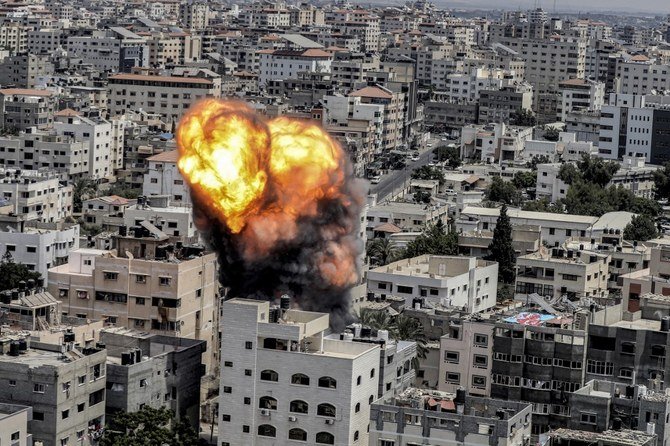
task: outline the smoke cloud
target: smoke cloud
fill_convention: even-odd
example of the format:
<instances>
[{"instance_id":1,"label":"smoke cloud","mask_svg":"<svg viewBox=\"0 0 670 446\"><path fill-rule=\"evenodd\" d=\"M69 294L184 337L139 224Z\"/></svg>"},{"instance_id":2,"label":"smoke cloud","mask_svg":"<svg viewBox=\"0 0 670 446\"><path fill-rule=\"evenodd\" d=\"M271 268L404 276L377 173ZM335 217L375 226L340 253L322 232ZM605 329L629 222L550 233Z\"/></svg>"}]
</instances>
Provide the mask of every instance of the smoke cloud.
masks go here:
<instances>
[{"instance_id":1,"label":"smoke cloud","mask_svg":"<svg viewBox=\"0 0 670 446\"><path fill-rule=\"evenodd\" d=\"M350 306L350 291L360 278L360 260L363 247L358 235L365 190L363 182L354 177L347 155L321 128L308 122L282 118L266 121L244 104L209 100L197 105L186 114L180 123L177 136L180 153L179 167L191 187L196 225L211 248L218 253L221 284L228 289L227 298L239 297L272 300L284 294L292 295L294 304L304 310L330 313L331 326L338 330L351 321Z\"/></svg>"}]
</instances>

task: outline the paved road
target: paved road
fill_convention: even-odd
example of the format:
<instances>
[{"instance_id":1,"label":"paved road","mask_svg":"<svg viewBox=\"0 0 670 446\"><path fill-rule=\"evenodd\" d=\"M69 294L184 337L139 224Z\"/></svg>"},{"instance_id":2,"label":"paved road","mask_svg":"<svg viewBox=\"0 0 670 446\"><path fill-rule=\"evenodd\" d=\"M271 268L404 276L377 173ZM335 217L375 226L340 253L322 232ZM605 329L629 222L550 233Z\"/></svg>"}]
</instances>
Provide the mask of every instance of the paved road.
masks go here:
<instances>
[{"instance_id":1,"label":"paved road","mask_svg":"<svg viewBox=\"0 0 670 446\"><path fill-rule=\"evenodd\" d=\"M414 162L408 161L404 170L391 170L389 173L382 176L380 183L371 186L370 193L377 193L377 203L382 202L384 199L389 198L392 193L402 187L407 179L410 178L411 173L415 168L420 167L429 163L432 157L432 149L429 149L422 153L421 153L418 161Z\"/></svg>"}]
</instances>

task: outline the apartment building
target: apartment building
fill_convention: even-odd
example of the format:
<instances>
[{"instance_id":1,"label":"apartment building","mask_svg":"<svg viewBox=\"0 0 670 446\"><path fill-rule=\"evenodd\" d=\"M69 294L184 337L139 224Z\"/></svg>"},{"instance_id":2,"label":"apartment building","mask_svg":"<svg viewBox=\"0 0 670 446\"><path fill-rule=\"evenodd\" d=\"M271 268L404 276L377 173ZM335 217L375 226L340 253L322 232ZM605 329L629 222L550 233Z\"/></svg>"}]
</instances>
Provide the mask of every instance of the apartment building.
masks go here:
<instances>
[{"instance_id":1,"label":"apartment building","mask_svg":"<svg viewBox=\"0 0 670 446\"><path fill-rule=\"evenodd\" d=\"M490 253L489 248L493 240L493 231L474 230L469 232L463 232L458 234L459 253L467 256L482 257L487 257ZM535 252L542 246L541 233L541 227L530 225L522 225L512 227L512 245L517 256L528 254Z\"/></svg>"},{"instance_id":2,"label":"apartment building","mask_svg":"<svg viewBox=\"0 0 670 446\"><path fill-rule=\"evenodd\" d=\"M49 60L48 56L24 53L5 58L0 65L0 85L16 88L34 89L38 84L41 76L50 75L54 72L54 66Z\"/></svg>"},{"instance_id":3,"label":"apartment building","mask_svg":"<svg viewBox=\"0 0 670 446\"><path fill-rule=\"evenodd\" d=\"M73 190L73 185L63 185L58 174L47 169L35 170L24 170L0 167L0 193L5 205L12 205L14 214L19 215L27 221L57 222L72 214Z\"/></svg>"},{"instance_id":4,"label":"apartment building","mask_svg":"<svg viewBox=\"0 0 670 446\"><path fill-rule=\"evenodd\" d=\"M73 35L67 37L67 51L71 56L79 58L85 63L90 64L98 70L112 72L127 72L133 67L147 67L149 62L149 50L144 38L123 27L112 27L108 29L91 31L90 35Z\"/></svg>"},{"instance_id":5,"label":"apartment building","mask_svg":"<svg viewBox=\"0 0 670 446\"><path fill-rule=\"evenodd\" d=\"M526 211L510 208L508 212L512 226L529 225L541 227L541 239L550 246L563 243L569 238L574 236L585 237L590 237L594 236L593 226L599 221L598 217L583 216ZM467 232L476 230L493 231L500 213L500 208L486 208L471 206L466 206L461 212L460 216L456 221L456 227L458 231Z\"/></svg>"},{"instance_id":6,"label":"apartment building","mask_svg":"<svg viewBox=\"0 0 670 446\"><path fill-rule=\"evenodd\" d=\"M347 94L352 91L365 80L366 72L380 69L380 61L379 57L362 53L353 54L349 53L335 53L334 58L330 65L331 79L338 87L342 94Z\"/></svg>"},{"instance_id":7,"label":"apartment building","mask_svg":"<svg viewBox=\"0 0 670 446\"><path fill-rule=\"evenodd\" d=\"M374 344L325 338L329 323L327 314L288 309L290 302L285 302L282 309L271 307L270 302L235 298L222 303L221 346L221 386L219 395L219 443L223 446L246 444L269 445L293 440L316 444L367 445L370 408L378 393L380 352L378 345Z\"/></svg>"},{"instance_id":8,"label":"apartment building","mask_svg":"<svg viewBox=\"0 0 670 446\"><path fill-rule=\"evenodd\" d=\"M565 295L569 300L577 300L585 298L600 298L607 297L608 291L609 264L612 257L607 253L587 250L583 244L577 250L557 248L547 249L543 247L535 253L517 257L517 271L515 287L515 299L524 301L534 293L552 300L558 299Z\"/></svg>"},{"instance_id":9,"label":"apartment building","mask_svg":"<svg viewBox=\"0 0 670 446\"><path fill-rule=\"evenodd\" d=\"M641 265L636 264L634 269L632 268L624 274L618 275L622 285L621 295L623 299L622 302L623 309L635 313L640 307L641 297L648 294L670 295L670 285L667 283L670 278L670 246L661 241L657 246L652 246L647 267L644 269L644 263Z\"/></svg>"},{"instance_id":10,"label":"apartment building","mask_svg":"<svg viewBox=\"0 0 670 446\"><path fill-rule=\"evenodd\" d=\"M97 116L90 115L87 117L82 114L71 109L64 109L54 115L53 127L57 133L67 136L74 136L76 140L88 143L88 148L84 150L84 154L88 156L88 163L89 177L94 180L114 178L115 172L123 167L124 141L124 129L126 121L113 119L109 121Z\"/></svg>"},{"instance_id":11,"label":"apartment building","mask_svg":"<svg viewBox=\"0 0 670 446\"><path fill-rule=\"evenodd\" d=\"M203 253L203 247L187 246L177 246L167 243L170 237L143 221L142 226L131 228L131 235L121 234L115 238L116 252L93 249L79 249L71 252L67 263L49 270L49 291L63 302L61 310L71 316L89 319L104 319L108 324L158 334L204 340L210 345L217 345L216 337L218 287L216 255ZM218 362L216 349L212 348L204 358L208 374L211 367Z\"/></svg>"},{"instance_id":12,"label":"apartment building","mask_svg":"<svg viewBox=\"0 0 670 446\"><path fill-rule=\"evenodd\" d=\"M4 22L0 27L0 47L7 49L13 55L25 53L27 50L27 33L30 27L28 27L16 22Z\"/></svg>"},{"instance_id":13,"label":"apartment building","mask_svg":"<svg viewBox=\"0 0 670 446\"><path fill-rule=\"evenodd\" d=\"M315 48L303 50L266 49L258 51L259 57L259 86L263 87L271 80L296 79L300 72L330 72L330 68L333 58L332 54L321 49Z\"/></svg>"},{"instance_id":14,"label":"apartment building","mask_svg":"<svg viewBox=\"0 0 670 446\"><path fill-rule=\"evenodd\" d=\"M77 141L74 136L66 135L59 135L53 130L38 131L31 128L26 133L22 133L17 136L8 135L0 136L0 163L10 168L16 168L30 170L35 170L44 168L58 173L62 181L72 180L89 174L89 155L83 152L88 151L88 143L81 141Z\"/></svg>"},{"instance_id":15,"label":"apartment building","mask_svg":"<svg viewBox=\"0 0 670 446\"><path fill-rule=\"evenodd\" d=\"M447 75L443 84L437 84L435 87L443 90L445 98L447 102L470 102L478 100L480 96L480 92L484 90L499 90L503 85L507 73L500 69L491 69L480 67L476 67L467 72L463 73L456 72Z\"/></svg>"},{"instance_id":16,"label":"apartment building","mask_svg":"<svg viewBox=\"0 0 670 446\"><path fill-rule=\"evenodd\" d=\"M166 122L177 122L183 113L195 102L206 97L212 97L217 98L221 96L221 77L202 78L198 77L160 76L137 74L118 74L109 77L108 89L110 117L114 117L126 114L129 109L141 109L147 113L159 115Z\"/></svg>"},{"instance_id":17,"label":"apartment building","mask_svg":"<svg viewBox=\"0 0 670 446\"><path fill-rule=\"evenodd\" d=\"M169 195L170 201L176 205L189 205L191 202L190 191L177 166L179 155L178 150L170 150L151 156L147 158L148 168L143 180L142 192L149 200L151 196L158 195Z\"/></svg>"},{"instance_id":18,"label":"apartment building","mask_svg":"<svg viewBox=\"0 0 670 446\"><path fill-rule=\"evenodd\" d=\"M670 91L670 66L666 64L660 64L641 54L627 58L618 58L616 61L616 70L615 72L618 83L616 92L625 95L641 95L659 93Z\"/></svg>"},{"instance_id":19,"label":"apartment building","mask_svg":"<svg viewBox=\"0 0 670 446\"><path fill-rule=\"evenodd\" d=\"M411 388L392 398L380 399L373 404L370 417L370 444L386 446L420 444L429 444L439 446L447 446L455 443L466 444L487 444L493 446L522 446L530 440L530 431L531 405L526 403L465 395L465 392L458 394Z\"/></svg>"},{"instance_id":20,"label":"apartment building","mask_svg":"<svg viewBox=\"0 0 670 446\"><path fill-rule=\"evenodd\" d=\"M516 82L503 86L499 89L486 89L479 92L478 124L509 122L512 115L522 110L532 111L533 89L530 84L523 82Z\"/></svg>"},{"instance_id":21,"label":"apartment building","mask_svg":"<svg viewBox=\"0 0 670 446\"><path fill-rule=\"evenodd\" d=\"M208 27L210 16L209 6L204 2L188 2L179 4L179 20L187 29L196 30L202 30Z\"/></svg>"},{"instance_id":22,"label":"apartment building","mask_svg":"<svg viewBox=\"0 0 670 446\"><path fill-rule=\"evenodd\" d=\"M59 345L46 344L19 339L4 337L0 343L3 353L0 357L0 380L5 384L0 387L0 401L32 407L32 421L28 421L28 430L32 435L33 444L39 442L45 446L57 446L67 444L80 444L85 446L97 444L105 422L105 367L106 353L104 349L88 346L78 349L73 348L71 344Z\"/></svg>"},{"instance_id":23,"label":"apartment building","mask_svg":"<svg viewBox=\"0 0 670 446\"><path fill-rule=\"evenodd\" d=\"M104 344L107 351L107 393L106 406L107 414L137 412L144 407L167 408L173 411L178 420L187 421L196 431L200 417L200 391L201 379L204 375L202 357L207 348L206 341L152 334L120 327L104 329L100 333L100 341Z\"/></svg>"},{"instance_id":24,"label":"apartment building","mask_svg":"<svg viewBox=\"0 0 670 446\"><path fill-rule=\"evenodd\" d=\"M21 131L33 127L40 129L45 128L51 125L53 121L53 115L56 105L56 96L52 91L46 90L16 88L0 89L0 125L2 129L7 130Z\"/></svg>"},{"instance_id":25,"label":"apartment building","mask_svg":"<svg viewBox=\"0 0 670 446\"><path fill-rule=\"evenodd\" d=\"M389 295L405 298L406 305L413 307L415 300L438 303L448 307L462 307L469 313L483 311L495 305L496 290L498 275L498 263L464 257L428 255L423 255L415 258L397 261L368 271L367 280L368 293L385 296Z\"/></svg>"},{"instance_id":26,"label":"apartment building","mask_svg":"<svg viewBox=\"0 0 670 446\"><path fill-rule=\"evenodd\" d=\"M461 320L450 321L448 332L440 338L439 359L439 371L437 385L437 390L454 393L459 389L465 389L469 394L479 396L490 396L491 374L493 354L493 330L494 326L492 322L469 317Z\"/></svg>"},{"instance_id":27,"label":"apartment building","mask_svg":"<svg viewBox=\"0 0 670 446\"><path fill-rule=\"evenodd\" d=\"M383 122L383 132L381 136L382 144L382 150L386 152L396 149L399 149L402 144L406 117L405 112L405 93L396 91L378 85L376 86L368 86L350 93L349 97L356 98L360 98L360 104L377 105L383 105L383 111L382 116Z\"/></svg>"},{"instance_id":28,"label":"apartment building","mask_svg":"<svg viewBox=\"0 0 670 446\"><path fill-rule=\"evenodd\" d=\"M479 161L483 161L491 164L495 163L500 164L504 161L512 161L519 158L523 150L525 141L532 138L532 127L512 127L508 126L503 122L484 125L468 125L461 130L460 147L461 158Z\"/></svg>"},{"instance_id":29,"label":"apartment building","mask_svg":"<svg viewBox=\"0 0 670 446\"><path fill-rule=\"evenodd\" d=\"M585 110L590 111L600 110L604 104L605 100L605 84L602 82L585 79L574 78L563 81L558 85L561 92L561 99L560 108L558 111L558 119L564 123L569 112Z\"/></svg>"},{"instance_id":30,"label":"apartment building","mask_svg":"<svg viewBox=\"0 0 670 446\"><path fill-rule=\"evenodd\" d=\"M32 407L8 403L0 403L0 444L9 444L17 446L31 446L33 443L32 434L28 434L28 424L32 419Z\"/></svg>"},{"instance_id":31,"label":"apartment building","mask_svg":"<svg viewBox=\"0 0 670 446\"><path fill-rule=\"evenodd\" d=\"M554 316L542 315L535 313L523 312L495 324L493 335L493 353L491 397L506 400L527 402L532 404L532 435L536 437L549 431L568 426L572 393L581 388L584 382L584 372L586 359L587 339L586 333L580 329L574 329L563 323L560 315Z\"/></svg>"},{"instance_id":32,"label":"apartment building","mask_svg":"<svg viewBox=\"0 0 670 446\"><path fill-rule=\"evenodd\" d=\"M374 204L368 209L366 217L366 233L369 238L373 238L375 229L381 225L389 223L405 231L414 232L421 232L429 225L433 225L439 222L447 224L449 207L445 205L426 206L414 203L385 202L380 204Z\"/></svg>"},{"instance_id":33,"label":"apartment building","mask_svg":"<svg viewBox=\"0 0 670 446\"><path fill-rule=\"evenodd\" d=\"M25 264L29 270L38 272L46 279L49 268L65 263L70 251L78 248L80 233L80 225L69 223L39 224L32 227L17 225L12 227L10 222L5 221L6 226L5 231L0 231L0 251L4 255L11 255L14 262Z\"/></svg>"},{"instance_id":34,"label":"apartment building","mask_svg":"<svg viewBox=\"0 0 670 446\"><path fill-rule=\"evenodd\" d=\"M52 54L60 49L65 48L66 44L65 34L63 30L58 28L41 28L39 29L29 29L27 32L27 44L28 52L34 54Z\"/></svg>"},{"instance_id":35,"label":"apartment building","mask_svg":"<svg viewBox=\"0 0 670 446\"><path fill-rule=\"evenodd\" d=\"M113 195L110 196L96 197L82 201L82 216L85 223L92 225L100 226L104 230L111 230L118 233L118 228L124 224L124 219L125 209L136 201Z\"/></svg>"},{"instance_id":36,"label":"apartment building","mask_svg":"<svg viewBox=\"0 0 670 446\"><path fill-rule=\"evenodd\" d=\"M194 222L193 211L192 207L176 206L171 205L169 196L156 196L148 197L142 196L138 198L137 202L126 207L122 219L123 225L128 227L139 226L142 221L146 221L157 227L161 231L170 237L171 241L177 241L197 243L199 239L199 234L196 230Z\"/></svg>"}]
</instances>

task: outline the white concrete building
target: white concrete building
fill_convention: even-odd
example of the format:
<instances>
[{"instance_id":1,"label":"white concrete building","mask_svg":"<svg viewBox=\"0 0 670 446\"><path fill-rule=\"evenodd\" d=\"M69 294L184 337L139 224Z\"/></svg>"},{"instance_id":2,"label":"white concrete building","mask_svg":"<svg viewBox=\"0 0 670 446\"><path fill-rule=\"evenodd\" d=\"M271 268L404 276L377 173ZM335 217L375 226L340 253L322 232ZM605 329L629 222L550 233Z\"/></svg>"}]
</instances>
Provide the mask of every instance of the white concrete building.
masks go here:
<instances>
[{"instance_id":1,"label":"white concrete building","mask_svg":"<svg viewBox=\"0 0 670 446\"><path fill-rule=\"evenodd\" d=\"M670 91L670 65L656 63L645 56L640 54L626 59L618 59L616 65L617 93L628 95L637 95L652 94L654 91L660 93Z\"/></svg>"},{"instance_id":2,"label":"white concrete building","mask_svg":"<svg viewBox=\"0 0 670 446\"><path fill-rule=\"evenodd\" d=\"M265 86L269 80L297 79L300 72L330 72L330 66L333 59L333 54L317 48L312 48L305 50L274 50L270 49L258 51L259 56L259 86Z\"/></svg>"},{"instance_id":3,"label":"white concrete building","mask_svg":"<svg viewBox=\"0 0 670 446\"><path fill-rule=\"evenodd\" d=\"M221 340L221 384L219 396L219 446L233 446L251 444L258 446L285 444L300 441L310 444L353 445L367 445L370 407L377 395L380 354L379 347L374 344L328 339L324 336L329 325L328 314L271 308L270 302L235 298L222 303Z\"/></svg>"},{"instance_id":4,"label":"white concrete building","mask_svg":"<svg viewBox=\"0 0 670 446\"><path fill-rule=\"evenodd\" d=\"M448 220L448 215L449 207L446 205L427 205L415 203L387 202L380 204L375 204L368 209L366 219L366 233L368 238L373 238L375 228L383 224L390 223L405 231L414 232L420 232L424 230L427 225L436 224L439 220L446 224Z\"/></svg>"},{"instance_id":5,"label":"white concrete building","mask_svg":"<svg viewBox=\"0 0 670 446\"><path fill-rule=\"evenodd\" d=\"M462 128L461 133L460 149L462 158L499 164L503 161L509 161L517 159L521 154L524 148L525 141L532 138L532 127L509 127L502 123L495 123L482 126L478 125L470 125Z\"/></svg>"},{"instance_id":6,"label":"white concrete building","mask_svg":"<svg viewBox=\"0 0 670 446\"><path fill-rule=\"evenodd\" d=\"M37 171L31 170L23 170L0 167L0 196L5 204L12 205L14 214L22 216L26 221L37 220L43 222L56 222L72 214L73 191L71 185L64 186L60 181L60 177L55 173L45 169Z\"/></svg>"},{"instance_id":7,"label":"white concrete building","mask_svg":"<svg viewBox=\"0 0 670 446\"><path fill-rule=\"evenodd\" d=\"M15 263L25 264L29 270L39 272L46 281L48 269L66 263L70 251L79 247L80 229L78 223L61 229L40 229L33 227L26 227L22 232L14 230L0 232L0 256L9 254Z\"/></svg>"},{"instance_id":8,"label":"white concrete building","mask_svg":"<svg viewBox=\"0 0 670 446\"><path fill-rule=\"evenodd\" d=\"M506 74L502 69L472 68L469 73L455 73L447 75L444 84L444 88L448 102L469 102L478 100L480 96L480 92L484 90L498 90L504 85L504 81Z\"/></svg>"},{"instance_id":9,"label":"white concrete building","mask_svg":"<svg viewBox=\"0 0 670 446\"><path fill-rule=\"evenodd\" d=\"M193 209L189 207L166 205L166 196L161 200L157 197L151 201L150 205L137 203L129 206L124 210L123 223L127 226L138 226L141 221L148 221L170 237L177 237L181 239L190 239L197 241L197 233L193 219ZM164 200L163 204L158 202Z\"/></svg>"},{"instance_id":10,"label":"white concrete building","mask_svg":"<svg viewBox=\"0 0 670 446\"><path fill-rule=\"evenodd\" d=\"M608 103L602 107L600 122L599 145L599 156L611 159L616 159L626 155L643 157L649 162L651 158L653 131L653 121L654 109L645 106L645 96L626 94L610 94Z\"/></svg>"},{"instance_id":11,"label":"white concrete building","mask_svg":"<svg viewBox=\"0 0 670 446\"><path fill-rule=\"evenodd\" d=\"M152 156L147 159L148 165L148 170L144 177L142 192L145 196L149 198L156 195L168 195L172 204L186 206L191 204L190 192L187 184L184 180L177 166L177 163L179 155L177 150L173 150L160 153Z\"/></svg>"},{"instance_id":12,"label":"white concrete building","mask_svg":"<svg viewBox=\"0 0 670 446\"><path fill-rule=\"evenodd\" d=\"M600 110L605 101L605 83L586 79L573 78L562 82L558 85L561 91L561 103L558 112L558 119L565 123L568 113L575 111L591 111Z\"/></svg>"},{"instance_id":13,"label":"white concrete building","mask_svg":"<svg viewBox=\"0 0 670 446\"><path fill-rule=\"evenodd\" d=\"M0 444L9 444L13 446L29 446L33 444L32 435L28 433L28 423L32 421L33 413L32 407L6 403L0 403Z\"/></svg>"},{"instance_id":14,"label":"white concrete building","mask_svg":"<svg viewBox=\"0 0 670 446\"><path fill-rule=\"evenodd\" d=\"M57 133L62 135L73 136L79 141L88 142L88 148L84 150L84 155L88 155L88 172L91 179L109 179L114 177L115 172L123 167L124 129L126 122L122 120L114 119L110 121L97 117L85 117L72 109L65 109L55 114L53 126Z\"/></svg>"},{"instance_id":15,"label":"white concrete building","mask_svg":"<svg viewBox=\"0 0 670 446\"><path fill-rule=\"evenodd\" d=\"M368 271L367 278L368 293L385 296L396 296L405 298L406 305L413 307L415 299L420 299L426 302L437 302L447 307L459 307L469 313L483 311L495 305L497 292L498 266L496 262L485 261L472 257L424 255L409 259L405 259Z\"/></svg>"}]
</instances>

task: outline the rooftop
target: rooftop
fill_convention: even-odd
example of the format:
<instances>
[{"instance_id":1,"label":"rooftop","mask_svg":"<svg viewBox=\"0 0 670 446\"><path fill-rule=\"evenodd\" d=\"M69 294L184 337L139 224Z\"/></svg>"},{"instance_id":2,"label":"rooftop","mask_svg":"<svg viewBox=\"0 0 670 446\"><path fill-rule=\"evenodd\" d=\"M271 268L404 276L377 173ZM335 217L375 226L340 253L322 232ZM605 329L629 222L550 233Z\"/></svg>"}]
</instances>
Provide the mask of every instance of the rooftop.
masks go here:
<instances>
[{"instance_id":1,"label":"rooftop","mask_svg":"<svg viewBox=\"0 0 670 446\"><path fill-rule=\"evenodd\" d=\"M355 91L349 94L350 97L363 97L385 99L392 99L393 95L391 92L383 88L376 86L368 86L361 89Z\"/></svg>"},{"instance_id":2,"label":"rooftop","mask_svg":"<svg viewBox=\"0 0 670 446\"><path fill-rule=\"evenodd\" d=\"M212 80L208 79L189 77L165 76L144 75L136 74L117 74L109 77L110 81L116 80L145 81L155 82L176 83L208 84L212 84Z\"/></svg>"},{"instance_id":3,"label":"rooftop","mask_svg":"<svg viewBox=\"0 0 670 446\"><path fill-rule=\"evenodd\" d=\"M561 214L545 212L524 211L516 208L508 208L508 215L510 218L531 220L540 220L562 222L567 223L588 224L593 225L600 219L596 217L567 214ZM487 217L498 217L500 213L500 208L490 208L470 206L466 206L460 214L467 215Z\"/></svg>"},{"instance_id":4,"label":"rooftop","mask_svg":"<svg viewBox=\"0 0 670 446\"><path fill-rule=\"evenodd\" d=\"M53 95L53 91L36 89L12 88L7 89L0 89L0 94L5 95L33 96L39 96L48 97Z\"/></svg>"},{"instance_id":5,"label":"rooftop","mask_svg":"<svg viewBox=\"0 0 670 446\"><path fill-rule=\"evenodd\" d=\"M608 430L601 433L561 428L549 433L550 437L558 439L573 440L593 444L598 444L601 442L608 445L635 446L639 446L644 445L655 439L657 435L650 435L644 432L635 430Z\"/></svg>"},{"instance_id":6,"label":"rooftop","mask_svg":"<svg viewBox=\"0 0 670 446\"><path fill-rule=\"evenodd\" d=\"M148 158L148 161L159 162L176 163L179 158L179 150L172 150L170 151L166 151L152 156Z\"/></svg>"}]
</instances>

